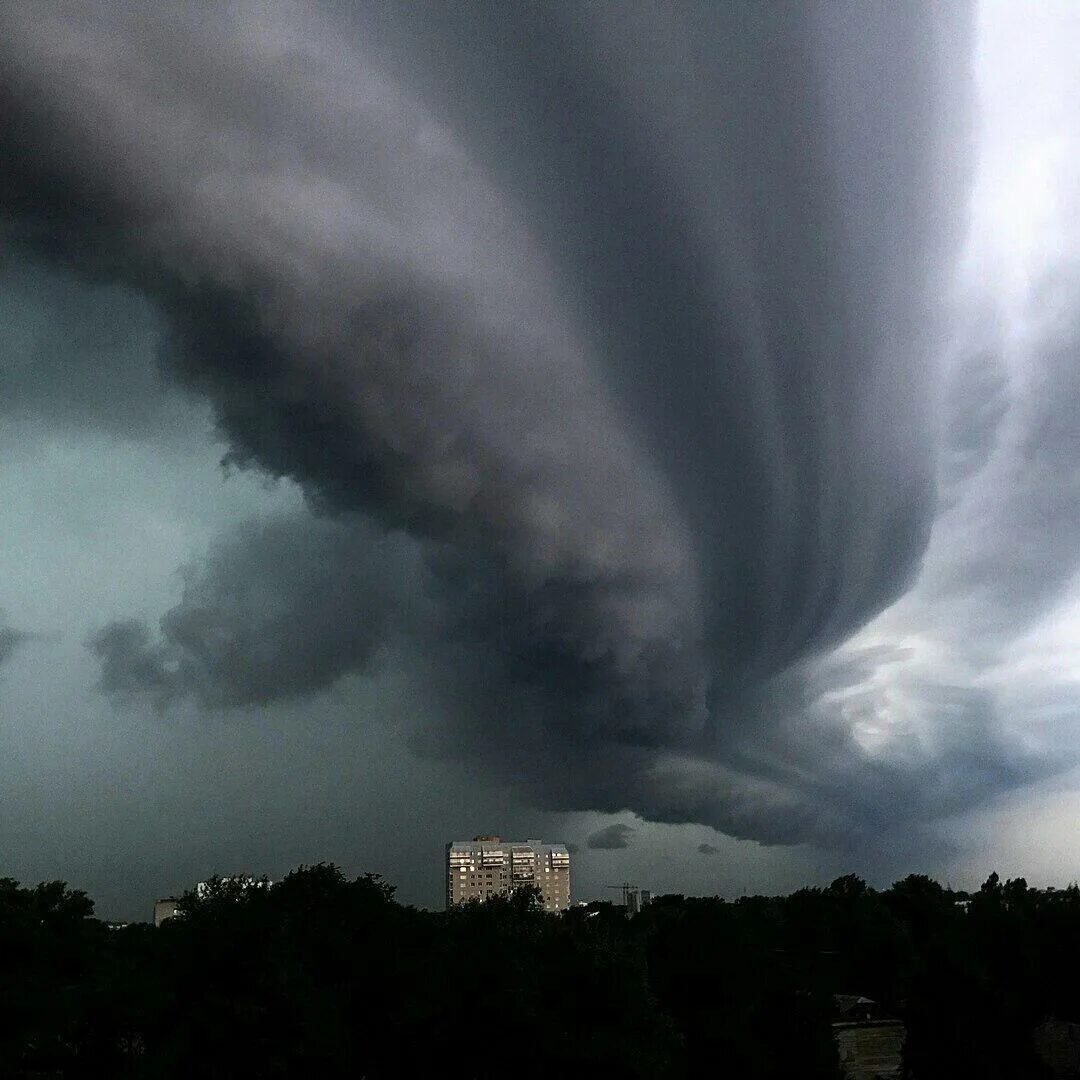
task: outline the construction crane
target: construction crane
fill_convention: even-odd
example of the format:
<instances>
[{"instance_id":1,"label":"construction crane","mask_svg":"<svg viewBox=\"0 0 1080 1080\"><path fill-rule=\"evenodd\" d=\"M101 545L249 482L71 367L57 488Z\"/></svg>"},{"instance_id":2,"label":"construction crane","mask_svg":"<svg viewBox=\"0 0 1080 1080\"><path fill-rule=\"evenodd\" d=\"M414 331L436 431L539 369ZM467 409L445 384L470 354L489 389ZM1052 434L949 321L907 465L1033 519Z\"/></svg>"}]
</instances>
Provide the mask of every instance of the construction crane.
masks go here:
<instances>
[{"instance_id":1,"label":"construction crane","mask_svg":"<svg viewBox=\"0 0 1080 1080\"><path fill-rule=\"evenodd\" d=\"M621 890L623 906L631 913L636 913L638 906L639 890L637 885L625 882L620 885L608 885L604 888Z\"/></svg>"}]
</instances>

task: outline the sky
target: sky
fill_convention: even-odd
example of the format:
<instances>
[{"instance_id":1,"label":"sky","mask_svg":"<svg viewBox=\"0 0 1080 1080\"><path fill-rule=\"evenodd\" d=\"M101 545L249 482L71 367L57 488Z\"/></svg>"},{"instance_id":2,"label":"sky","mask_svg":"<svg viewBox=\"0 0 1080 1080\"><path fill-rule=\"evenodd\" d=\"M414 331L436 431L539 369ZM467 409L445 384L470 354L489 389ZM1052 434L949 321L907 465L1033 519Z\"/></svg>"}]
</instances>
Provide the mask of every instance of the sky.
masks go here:
<instances>
[{"instance_id":1,"label":"sky","mask_svg":"<svg viewBox=\"0 0 1080 1080\"><path fill-rule=\"evenodd\" d=\"M386 876L409 904L440 905L445 842L490 833L573 844L575 895L587 899L627 880L661 893L781 892L856 871L878 885L915 871L970 888L993 871L1059 885L1080 877L1080 664L1080 72L1080 9L1069 0L718 5L711 2L511 5L465 0L397 4L0 0L0 876L68 879L112 918L146 918L153 900L215 873L281 873L321 859Z\"/></svg>"}]
</instances>

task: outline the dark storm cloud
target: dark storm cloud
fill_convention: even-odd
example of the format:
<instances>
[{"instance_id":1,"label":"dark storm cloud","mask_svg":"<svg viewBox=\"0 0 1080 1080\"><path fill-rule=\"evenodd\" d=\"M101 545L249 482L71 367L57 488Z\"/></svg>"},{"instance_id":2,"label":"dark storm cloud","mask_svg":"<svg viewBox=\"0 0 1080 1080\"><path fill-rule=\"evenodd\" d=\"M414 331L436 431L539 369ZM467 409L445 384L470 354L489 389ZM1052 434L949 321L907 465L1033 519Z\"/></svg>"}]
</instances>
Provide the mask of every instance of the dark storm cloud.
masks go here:
<instances>
[{"instance_id":1,"label":"dark storm cloud","mask_svg":"<svg viewBox=\"0 0 1080 1080\"><path fill-rule=\"evenodd\" d=\"M333 685L341 676L368 668L383 643L401 636L409 625L423 621L422 569L412 546L354 519L310 519L305 516L249 522L221 539L200 563L185 569L182 600L162 618L157 634L140 622L113 622L95 633L87 643L102 665L101 689L116 698L147 698L160 708L188 695L207 708L243 707L293 698Z\"/></svg>"},{"instance_id":2,"label":"dark storm cloud","mask_svg":"<svg viewBox=\"0 0 1080 1080\"><path fill-rule=\"evenodd\" d=\"M418 78L436 83L430 98L519 197L531 223L575 289L579 317L595 328L605 375L634 419L637 436L663 468L695 537L709 626L725 680L778 666L807 647L847 631L903 588L926 537L933 509L928 401L925 281L918 268L946 251L958 225L953 198L967 161L963 149L940 153L945 140L966 145L967 87L953 60L967 47L968 13L963 4L946 14L928 5L723 5L691 2L675 12L655 5L517 7L493 22L485 6L468 4L405 19L434 60Z\"/></svg>"},{"instance_id":3,"label":"dark storm cloud","mask_svg":"<svg viewBox=\"0 0 1080 1080\"><path fill-rule=\"evenodd\" d=\"M320 515L226 537L186 577L183 598L156 629L115 622L92 638L107 691L228 708L299 696L368 667L384 642L406 643L443 709L418 723L416 747L495 770L548 809L632 810L655 821L696 821L767 842L869 842L887 828L911 827L1043 774L1050 765L1011 734L992 695L937 673L903 689L936 729L874 749L874 728L910 659L899 645L834 648L912 585L938 512L978 514L962 485L1033 459L1047 475L1009 510L1064 528L1073 516L1050 465L1073 447L1067 348L1011 438L1009 463L997 465L1011 384L996 370L1001 343L991 333L954 372L960 406L947 415L946 464L938 462L935 353L943 351L939 294L957 237L968 158L970 14L966 5L789 5L370 5L325 20L287 4L220 9L77 3L0 8L0 137L15 167L0 184L10 235L81 272L143 292L169 324L168 370L213 404L231 464L297 480ZM1066 541L1041 530L1032 565L1000 607L1042 609L1046 564L1067 565ZM971 573L990 582L1007 546L1030 536L994 534ZM931 545L930 569L966 597L974 586Z\"/></svg>"},{"instance_id":4,"label":"dark storm cloud","mask_svg":"<svg viewBox=\"0 0 1080 1080\"><path fill-rule=\"evenodd\" d=\"M616 850L629 848L630 839L635 831L634 827L619 823L602 828L589 835L586 842L587 848L595 850Z\"/></svg>"},{"instance_id":5,"label":"dark storm cloud","mask_svg":"<svg viewBox=\"0 0 1080 1080\"><path fill-rule=\"evenodd\" d=\"M697 850L700 854L708 856L718 854L720 849L714 845L705 842L698 845Z\"/></svg>"},{"instance_id":6,"label":"dark storm cloud","mask_svg":"<svg viewBox=\"0 0 1080 1080\"><path fill-rule=\"evenodd\" d=\"M1027 738L1011 728L992 691L955 682L950 671L919 670L900 649L878 648L844 653L824 661L801 664L740 700L737 707L753 720L732 732L720 757L747 790L743 803L733 806L731 820L710 822L725 831L771 843L791 843L803 838L853 849L872 848L884 834L923 833L928 823L972 808L994 793L1011 790L1069 768L1077 756L1032 746ZM694 784L700 785L703 810L718 780L702 761L685 766ZM888 722L899 700L918 726L908 729ZM881 746L859 740L864 731L882 735Z\"/></svg>"},{"instance_id":7,"label":"dark storm cloud","mask_svg":"<svg viewBox=\"0 0 1080 1080\"><path fill-rule=\"evenodd\" d=\"M177 691L175 673L169 669L167 655L164 649L154 643L149 627L137 620L118 621L108 624L90 636L85 644L101 663L102 672L100 686L103 691L118 698L137 697L149 697L157 707L164 707L173 699Z\"/></svg>"},{"instance_id":8,"label":"dark storm cloud","mask_svg":"<svg viewBox=\"0 0 1080 1080\"><path fill-rule=\"evenodd\" d=\"M692 721L701 695L693 569L677 517L668 510L660 481L637 458L575 340L548 313L552 300L506 222L499 200L423 112L361 65L351 101L325 109L328 62L363 62L328 34L303 44L304 29L287 21L273 29L302 35L286 69L268 70L265 41L245 25L232 27L239 40L224 49L216 27L195 20L132 22L130 14L111 9L52 28L62 37L70 30L84 64L49 102L79 128L84 93L99 94L121 76L130 114L76 134L108 142L81 148L96 164L63 202L65 226L82 200L95 229L120 220L136 271L150 258L159 270L148 282L179 325L178 363L188 382L207 391L218 406L223 431L236 443L230 460L294 476L324 505L371 504L392 523L492 550L513 590L524 600L542 591L532 635L541 650L556 651L612 673L623 709L606 723L638 730L646 721L633 705L666 670L671 709L650 721L669 728ZM22 113L18 115L23 160L44 162L70 151L31 130L29 147ZM137 62L120 72L94 46L95 34L109 31ZM140 141L153 126L193 138L150 153ZM31 114L35 107L18 75L35 77L16 54L14 98ZM283 78L295 96L283 117L277 99ZM256 163L243 139L266 136ZM306 145L298 161L295 124L304 125ZM446 218L465 226L460 235L446 235ZM110 265L119 240L113 233L106 248ZM140 172L141 187L128 184L131 168ZM161 48L173 58L161 69ZM154 76L142 83L142 62Z\"/></svg>"},{"instance_id":9,"label":"dark storm cloud","mask_svg":"<svg viewBox=\"0 0 1080 1080\"><path fill-rule=\"evenodd\" d=\"M34 635L14 628L5 624L2 611L0 611L0 666L7 662L21 646L34 639Z\"/></svg>"}]
</instances>

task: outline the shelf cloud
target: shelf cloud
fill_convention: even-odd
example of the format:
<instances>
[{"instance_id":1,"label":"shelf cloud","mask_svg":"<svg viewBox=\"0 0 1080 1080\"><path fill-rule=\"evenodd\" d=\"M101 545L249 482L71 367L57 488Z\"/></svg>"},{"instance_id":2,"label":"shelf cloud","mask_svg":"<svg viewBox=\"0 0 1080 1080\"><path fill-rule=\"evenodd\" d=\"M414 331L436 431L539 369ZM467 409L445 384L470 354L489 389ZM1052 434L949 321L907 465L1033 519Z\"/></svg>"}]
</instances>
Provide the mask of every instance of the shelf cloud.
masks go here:
<instances>
[{"instance_id":1,"label":"shelf cloud","mask_svg":"<svg viewBox=\"0 0 1080 1080\"><path fill-rule=\"evenodd\" d=\"M860 846L907 834L1073 765L1067 738L1077 688L1070 675L1035 664L1042 633L1066 651L1080 519L1076 237L1058 226L1076 211L1077 123L1032 91L1026 112L1004 111L1026 61L1003 50L1009 20L957 4L624 5L173 5L45 0L0 6L0 146L13 166L0 181L0 234L8 246L140 299L161 323L160 367L172 386L209 403L227 450L223 465L296 482L305 508L233 528L183 571L180 601L159 619L103 620L87 640L108 695L222 711L294 700L405 656L438 705L415 723L414 748L498 774L544 810L631 811L650 821L696 822L765 842ZM1023 208L1041 207L1006 251L997 218ZM626 848L628 825L592 834L588 848ZM1077 90L1064 44L1040 59ZM1075 20L1060 12L1060 41L1080 40ZM1009 169L1032 171L1017 197ZM125 381L147 378L122 354Z\"/></svg>"}]
</instances>

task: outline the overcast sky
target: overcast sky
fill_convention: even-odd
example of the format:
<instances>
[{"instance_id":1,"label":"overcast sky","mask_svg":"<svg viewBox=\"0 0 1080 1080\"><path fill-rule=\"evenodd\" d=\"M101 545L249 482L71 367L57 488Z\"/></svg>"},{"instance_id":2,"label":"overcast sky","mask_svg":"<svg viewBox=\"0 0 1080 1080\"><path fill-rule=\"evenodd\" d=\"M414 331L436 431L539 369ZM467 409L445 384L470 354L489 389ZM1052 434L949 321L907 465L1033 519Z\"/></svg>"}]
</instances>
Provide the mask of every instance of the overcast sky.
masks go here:
<instances>
[{"instance_id":1,"label":"overcast sky","mask_svg":"<svg viewBox=\"0 0 1080 1080\"><path fill-rule=\"evenodd\" d=\"M440 904L444 842L489 832L573 843L578 898L630 879L659 892L783 891L855 870L880 884L914 870L972 886L993 870L1061 883L1080 877L1080 575L1080 9L1070 1L876 4L555 3L233 4L0 0L0 737L0 876L66 879L92 893L106 916L145 917L153 899L215 872L270 873L322 859L386 875L409 903Z\"/></svg>"}]
</instances>

